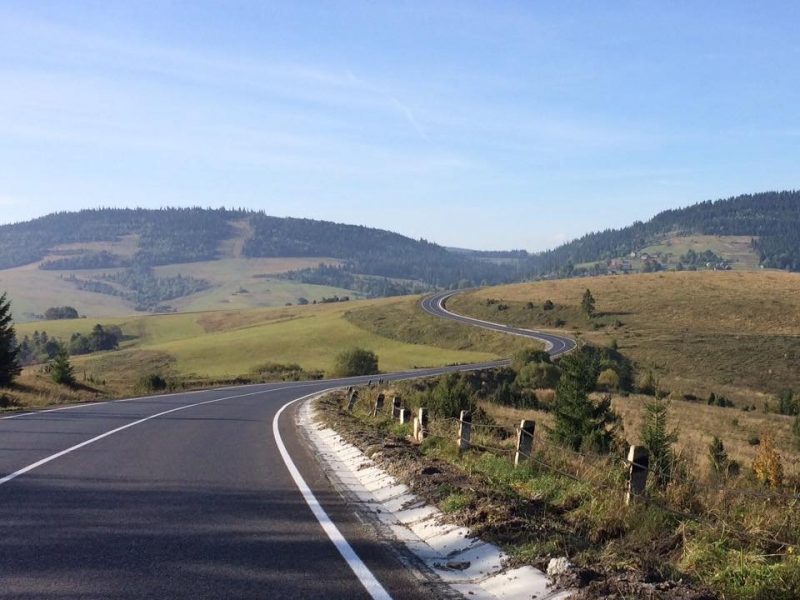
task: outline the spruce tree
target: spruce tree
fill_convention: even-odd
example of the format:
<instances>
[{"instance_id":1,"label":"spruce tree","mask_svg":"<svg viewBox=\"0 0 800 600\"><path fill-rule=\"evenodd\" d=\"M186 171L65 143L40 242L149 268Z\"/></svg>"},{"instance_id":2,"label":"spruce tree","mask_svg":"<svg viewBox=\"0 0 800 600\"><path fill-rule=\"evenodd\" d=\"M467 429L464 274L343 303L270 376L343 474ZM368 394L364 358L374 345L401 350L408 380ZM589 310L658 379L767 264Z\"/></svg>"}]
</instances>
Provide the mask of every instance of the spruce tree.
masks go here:
<instances>
[{"instance_id":1,"label":"spruce tree","mask_svg":"<svg viewBox=\"0 0 800 600\"><path fill-rule=\"evenodd\" d=\"M6 386L12 383L15 377L19 374L21 370L17 360L19 349L16 339L12 318L10 301L7 298L7 294L3 293L0 297L0 386Z\"/></svg>"},{"instance_id":2,"label":"spruce tree","mask_svg":"<svg viewBox=\"0 0 800 600\"><path fill-rule=\"evenodd\" d=\"M587 316L591 318L595 315L595 300L592 295L589 289L586 290L582 298L582 304L581 302L582 309Z\"/></svg>"},{"instance_id":3,"label":"spruce tree","mask_svg":"<svg viewBox=\"0 0 800 600\"><path fill-rule=\"evenodd\" d=\"M50 373L52 378L55 383L67 385L73 385L75 382L73 368L69 361L69 355L65 347L61 346L58 352L54 358L50 363Z\"/></svg>"},{"instance_id":4,"label":"spruce tree","mask_svg":"<svg viewBox=\"0 0 800 600\"><path fill-rule=\"evenodd\" d=\"M551 431L553 440L576 451L583 449L598 452L608 452L611 448L614 438L615 426L619 419L611 408L609 396L597 403L589 399L589 394L593 389L597 376L597 366L586 351L578 351L563 358L559 365L562 371L553 405L554 425Z\"/></svg>"},{"instance_id":5,"label":"spruce tree","mask_svg":"<svg viewBox=\"0 0 800 600\"><path fill-rule=\"evenodd\" d=\"M657 486L663 488L671 481L674 469L674 453L673 446L678 438L677 433L668 429L668 402L657 400L645 405L646 414L644 427L642 433L642 440L650 454L650 470L653 475L654 481Z\"/></svg>"}]
</instances>

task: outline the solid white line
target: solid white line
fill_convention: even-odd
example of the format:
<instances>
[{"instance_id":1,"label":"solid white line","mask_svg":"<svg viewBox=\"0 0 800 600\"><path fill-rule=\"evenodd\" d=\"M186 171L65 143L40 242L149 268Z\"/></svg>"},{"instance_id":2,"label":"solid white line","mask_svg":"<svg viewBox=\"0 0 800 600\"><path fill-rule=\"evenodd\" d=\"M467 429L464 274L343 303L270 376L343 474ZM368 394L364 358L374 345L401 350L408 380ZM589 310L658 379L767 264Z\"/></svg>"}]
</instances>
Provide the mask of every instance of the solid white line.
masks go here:
<instances>
[{"instance_id":1,"label":"solid white line","mask_svg":"<svg viewBox=\"0 0 800 600\"><path fill-rule=\"evenodd\" d=\"M278 423L281 415L285 409L296 402L324 393L331 390L324 390L320 392L316 392L291 401L280 408L273 419L273 434L280 453L294 481L312 512L333 544L369 594L375 600L392 600L388 593L359 557L321 506L294 463L285 446L279 431Z\"/></svg>"},{"instance_id":2,"label":"solid white line","mask_svg":"<svg viewBox=\"0 0 800 600\"><path fill-rule=\"evenodd\" d=\"M0 486L20 476L61 457L100 440L132 427L156 418L172 413L190 408L236 398L268 393L280 390L287 389L292 386L288 386L277 389L253 392L214 399L187 405L184 405L149 416L132 422L99 435L30 464L4 477L0 478Z\"/></svg>"}]
</instances>

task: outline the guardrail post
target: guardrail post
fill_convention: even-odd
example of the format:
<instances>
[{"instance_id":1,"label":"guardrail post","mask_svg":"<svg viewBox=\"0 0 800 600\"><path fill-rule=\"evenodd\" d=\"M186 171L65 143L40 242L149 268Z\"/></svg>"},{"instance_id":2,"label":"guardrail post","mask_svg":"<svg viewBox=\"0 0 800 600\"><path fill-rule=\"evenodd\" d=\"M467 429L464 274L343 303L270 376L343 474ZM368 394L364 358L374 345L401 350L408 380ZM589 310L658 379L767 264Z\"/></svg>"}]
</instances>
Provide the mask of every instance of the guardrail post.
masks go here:
<instances>
[{"instance_id":1,"label":"guardrail post","mask_svg":"<svg viewBox=\"0 0 800 600\"><path fill-rule=\"evenodd\" d=\"M384 404L385 399L385 395L383 393L379 393L376 399L375 404L373 411L373 417L375 417L382 412Z\"/></svg>"},{"instance_id":2,"label":"guardrail post","mask_svg":"<svg viewBox=\"0 0 800 600\"><path fill-rule=\"evenodd\" d=\"M645 490L647 475L649 467L649 453L646 447L638 446L631 446L628 453L629 473L629 481L628 490L626 496L626 505L630 505L635 498L643 494Z\"/></svg>"},{"instance_id":3,"label":"guardrail post","mask_svg":"<svg viewBox=\"0 0 800 600\"><path fill-rule=\"evenodd\" d=\"M471 421L472 417L470 411L462 410L460 414L459 425L458 450L462 452L468 449L470 445L471 431L472 422Z\"/></svg>"},{"instance_id":4,"label":"guardrail post","mask_svg":"<svg viewBox=\"0 0 800 600\"><path fill-rule=\"evenodd\" d=\"M358 398L358 391L353 389L350 393L347 410L352 411L356 402Z\"/></svg>"},{"instance_id":5,"label":"guardrail post","mask_svg":"<svg viewBox=\"0 0 800 600\"><path fill-rule=\"evenodd\" d=\"M428 434L428 415L427 408L419 408L418 415L415 419L415 429L414 436L417 441L422 442Z\"/></svg>"},{"instance_id":6,"label":"guardrail post","mask_svg":"<svg viewBox=\"0 0 800 600\"><path fill-rule=\"evenodd\" d=\"M400 409L399 414L399 422L402 424L408 423L411 419L411 411L408 409Z\"/></svg>"},{"instance_id":7,"label":"guardrail post","mask_svg":"<svg viewBox=\"0 0 800 600\"><path fill-rule=\"evenodd\" d=\"M392 415L392 419L399 419L402 404L402 400L400 396L394 396L393 400Z\"/></svg>"},{"instance_id":8,"label":"guardrail post","mask_svg":"<svg viewBox=\"0 0 800 600\"><path fill-rule=\"evenodd\" d=\"M535 421L527 420L521 420L517 436L516 450L514 462L516 467L522 462L527 460L531 457L533 446L535 427Z\"/></svg>"}]
</instances>

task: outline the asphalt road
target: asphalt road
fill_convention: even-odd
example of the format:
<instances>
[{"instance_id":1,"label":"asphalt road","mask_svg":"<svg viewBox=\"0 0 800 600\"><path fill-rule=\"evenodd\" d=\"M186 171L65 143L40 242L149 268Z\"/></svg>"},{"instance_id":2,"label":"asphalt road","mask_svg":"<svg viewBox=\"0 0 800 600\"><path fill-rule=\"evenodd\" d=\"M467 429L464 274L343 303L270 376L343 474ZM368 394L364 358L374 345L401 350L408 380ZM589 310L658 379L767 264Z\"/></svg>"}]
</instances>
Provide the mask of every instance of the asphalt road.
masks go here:
<instances>
[{"instance_id":1,"label":"asphalt road","mask_svg":"<svg viewBox=\"0 0 800 600\"><path fill-rule=\"evenodd\" d=\"M421 303L422 309L435 316L482 328L509 334L533 339L544 342L547 350L554 357L560 356L574 349L576 345L575 341L571 338L541 331L514 327L473 318L451 312L446 307L446 300L460 292L446 291L425 298Z\"/></svg>"},{"instance_id":2,"label":"asphalt road","mask_svg":"<svg viewBox=\"0 0 800 600\"><path fill-rule=\"evenodd\" d=\"M406 568L405 550L381 538L336 492L295 427L292 412L300 398L329 389L368 381L366 377L346 380L242 386L58 408L0 418L0 598L59 599L88 598L348 598L384 598L409 599L447 597L450 593ZM387 375L390 380L447 372L452 368ZM331 526L342 536L334 546ZM296 471L288 469L280 446Z\"/></svg>"}]
</instances>

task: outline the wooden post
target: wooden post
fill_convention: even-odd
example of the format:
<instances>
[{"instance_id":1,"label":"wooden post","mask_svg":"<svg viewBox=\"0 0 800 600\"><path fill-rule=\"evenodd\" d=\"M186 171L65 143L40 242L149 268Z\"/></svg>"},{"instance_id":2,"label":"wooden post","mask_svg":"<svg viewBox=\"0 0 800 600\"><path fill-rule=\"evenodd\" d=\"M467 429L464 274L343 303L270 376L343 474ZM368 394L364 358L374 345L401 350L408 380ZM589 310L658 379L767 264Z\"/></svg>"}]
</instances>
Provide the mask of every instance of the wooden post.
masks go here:
<instances>
[{"instance_id":1,"label":"wooden post","mask_svg":"<svg viewBox=\"0 0 800 600\"><path fill-rule=\"evenodd\" d=\"M350 394L348 405L348 411L352 411L356 402L358 398L358 392L357 390L353 390Z\"/></svg>"},{"instance_id":2,"label":"wooden post","mask_svg":"<svg viewBox=\"0 0 800 600\"><path fill-rule=\"evenodd\" d=\"M644 493L649 465L649 453L646 447L639 446L631 446L628 453L629 471L629 481L628 490L626 496L626 505L630 505L636 496L640 496Z\"/></svg>"},{"instance_id":3,"label":"wooden post","mask_svg":"<svg viewBox=\"0 0 800 600\"><path fill-rule=\"evenodd\" d=\"M399 419L399 416L402 404L402 400L400 396L396 396L393 398L392 419Z\"/></svg>"},{"instance_id":4,"label":"wooden post","mask_svg":"<svg viewBox=\"0 0 800 600\"><path fill-rule=\"evenodd\" d=\"M384 404L385 398L385 394L381 393L377 396L373 412L373 417L375 417L382 412Z\"/></svg>"},{"instance_id":5,"label":"wooden post","mask_svg":"<svg viewBox=\"0 0 800 600\"><path fill-rule=\"evenodd\" d=\"M516 453L514 463L517 466L531 457L533 446L535 427L535 422L530 420L522 420L520 424L517 436Z\"/></svg>"},{"instance_id":6,"label":"wooden post","mask_svg":"<svg viewBox=\"0 0 800 600\"><path fill-rule=\"evenodd\" d=\"M471 431L471 413L468 411L462 410L460 414L459 425L458 450L462 452L468 449L470 445Z\"/></svg>"},{"instance_id":7,"label":"wooden post","mask_svg":"<svg viewBox=\"0 0 800 600\"><path fill-rule=\"evenodd\" d=\"M415 437L420 443L427 437L428 433L428 412L427 408L419 408L418 413L416 420L418 423L418 430Z\"/></svg>"}]
</instances>

